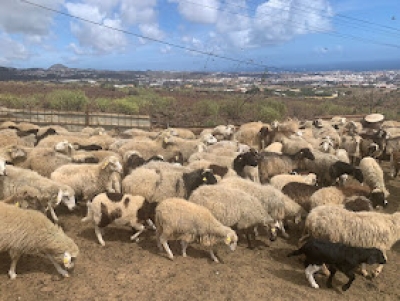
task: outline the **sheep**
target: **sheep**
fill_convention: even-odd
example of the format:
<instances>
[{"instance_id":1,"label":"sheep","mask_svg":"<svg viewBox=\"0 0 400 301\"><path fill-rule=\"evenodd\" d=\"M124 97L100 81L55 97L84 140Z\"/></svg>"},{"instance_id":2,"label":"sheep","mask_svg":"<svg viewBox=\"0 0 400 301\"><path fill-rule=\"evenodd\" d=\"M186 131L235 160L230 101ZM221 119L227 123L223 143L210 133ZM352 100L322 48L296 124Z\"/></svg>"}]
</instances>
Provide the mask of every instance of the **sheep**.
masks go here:
<instances>
[{"instance_id":1,"label":"sheep","mask_svg":"<svg viewBox=\"0 0 400 301\"><path fill-rule=\"evenodd\" d=\"M68 271L63 269L59 263L62 263L65 268L69 270L74 267L74 262L79 253L79 249L72 239L66 235L60 227L52 223L42 214L33 210L24 210L14 206L0 203L0 251L8 251L11 258L11 265L8 274L11 280L17 278L16 270L16 266L20 257L26 254L42 254L48 257L56 269L58 273L65 277L69 276Z\"/></svg>"},{"instance_id":2,"label":"sheep","mask_svg":"<svg viewBox=\"0 0 400 301\"><path fill-rule=\"evenodd\" d=\"M352 212L338 206L333 206L326 205L320 206L313 209L306 218L304 231L300 242L310 237L325 239L334 242L338 242L350 245L356 247L375 247L381 250L384 254L386 259L386 251L390 249L400 238L400 212L390 214L375 212ZM381 264L375 271L374 276L378 276L381 272L383 267ZM361 272L365 276L369 275L363 266Z\"/></svg>"},{"instance_id":3,"label":"sheep","mask_svg":"<svg viewBox=\"0 0 400 301\"><path fill-rule=\"evenodd\" d=\"M144 196L149 202L160 202L166 198L173 197L178 197L187 199L192 193L195 190L202 185L211 185L216 183L217 181L211 170L203 169L191 170L187 170L183 166L180 170L173 167L170 169L158 169L146 168L147 164L132 171L128 176L123 179L122 183L123 191L127 193Z\"/></svg>"},{"instance_id":4,"label":"sheep","mask_svg":"<svg viewBox=\"0 0 400 301\"><path fill-rule=\"evenodd\" d=\"M154 219L155 213L155 203L148 203L143 196L134 196L130 194L112 193L100 193L87 203L87 215L82 220L82 222L92 221L94 225L95 233L99 242L102 246L106 246L102 236L101 229L114 222L118 225L127 225L138 231L129 238L133 241L137 241L139 236L145 229L143 222L149 219Z\"/></svg>"},{"instance_id":5,"label":"sheep","mask_svg":"<svg viewBox=\"0 0 400 301\"><path fill-rule=\"evenodd\" d=\"M45 177L50 178L51 173L59 167L66 164L73 162L72 156L74 152L73 146L67 141L62 141L57 143L54 147L36 147L31 150L28 155L26 159L20 166L24 168L28 168L33 170L37 172L41 175Z\"/></svg>"},{"instance_id":6,"label":"sheep","mask_svg":"<svg viewBox=\"0 0 400 301\"><path fill-rule=\"evenodd\" d=\"M27 158L28 153L27 152L26 148L16 145L11 145L0 148L0 158L2 158L7 162L10 164L15 165L19 165L23 163Z\"/></svg>"},{"instance_id":7,"label":"sheep","mask_svg":"<svg viewBox=\"0 0 400 301\"><path fill-rule=\"evenodd\" d=\"M211 170L216 177L218 182L219 181L223 178L233 176L237 176L236 172L231 168L225 167L227 166L222 166L217 164L213 164L212 162L205 160L196 160L198 161L194 161L186 166L187 167L193 170L198 169L207 169Z\"/></svg>"},{"instance_id":8,"label":"sheep","mask_svg":"<svg viewBox=\"0 0 400 301\"><path fill-rule=\"evenodd\" d=\"M310 206L310 202L309 200L311 196L312 195L321 188L320 186L310 185L305 183L297 182L291 182L287 184L282 188L282 192L298 204L305 210L308 212L311 210Z\"/></svg>"},{"instance_id":9,"label":"sheep","mask_svg":"<svg viewBox=\"0 0 400 301\"><path fill-rule=\"evenodd\" d=\"M183 128L171 128L172 131L176 132L176 136L185 139L196 139L196 135L191 130Z\"/></svg>"},{"instance_id":10,"label":"sheep","mask_svg":"<svg viewBox=\"0 0 400 301\"><path fill-rule=\"evenodd\" d=\"M215 217L226 226L233 227L239 231L243 231L245 234L247 239L248 247L252 249L253 248L254 232L254 228L259 226L270 227L274 222L273 218L269 215L262 205L260 200L254 197L248 193L240 189L229 187L231 186L216 184L218 185L203 185L194 191L188 200L191 202L208 208ZM275 233L275 228L271 226L271 232Z\"/></svg>"},{"instance_id":11,"label":"sheep","mask_svg":"<svg viewBox=\"0 0 400 301\"><path fill-rule=\"evenodd\" d=\"M10 197L15 194L23 191L28 186L35 188L40 192L38 199L42 208L45 208L45 211L49 211L54 222L58 223L58 218L54 210L62 201L71 211L75 208L75 191L69 186L44 177L33 171L13 166L7 166L7 176L0 177L0 199L4 199Z\"/></svg>"},{"instance_id":12,"label":"sheep","mask_svg":"<svg viewBox=\"0 0 400 301\"><path fill-rule=\"evenodd\" d=\"M337 157L331 154L324 153L317 150L313 150L314 160L304 160L304 168L310 172L317 174L317 179L319 183L326 186L333 185L336 181L340 177L345 174L349 175L353 175L357 180L362 182L362 175L361 171L357 169L353 166L348 163L340 161Z\"/></svg>"},{"instance_id":13,"label":"sheep","mask_svg":"<svg viewBox=\"0 0 400 301\"><path fill-rule=\"evenodd\" d=\"M280 142L273 142L265 148L262 150L265 152L270 152L280 154L282 154L283 146L284 145Z\"/></svg>"},{"instance_id":14,"label":"sheep","mask_svg":"<svg viewBox=\"0 0 400 301\"><path fill-rule=\"evenodd\" d=\"M157 244L161 251L163 246L171 260L173 260L173 254L168 245L168 241L173 239L181 241L182 251L182 256L187 257L186 251L188 244L194 241L199 241L201 245L208 248L211 257L214 262L218 263L219 259L215 255L212 248L216 243L224 242L233 251L236 249L238 238L234 230L224 225L214 217L214 215L206 208L179 198L168 198L157 206L155 216Z\"/></svg>"},{"instance_id":15,"label":"sheep","mask_svg":"<svg viewBox=\"0 0 400 301\"><path fill-rule=\"evenodd\" d=\"M282 221L292 219L297 224L307 213L296 203L273 186L269 185L262 185L243 179L236 177L229 177L221 181L219 185L232 188L239 189L258 199L261 203L268 214L272 217L279 227L284 237L288 237Z\"/></svg>"},{"instance_id":16,"label":"sheep","mask_svg":"<svg viewBox=\"0 0 400 301\"><path fill-rule=\"evenodd\" d=\"M34 143L25 140L21 138L16 134L15 130L9 129L5 129L0 131L0 147L5 147L9 145L16 145L20 146L33 147Z\"/></svg>"},{"instance_id":17,"label":"sheep","mask_svg":"<svg viewBox=\"0 0 400 301\"><path fill-rule=\"evenodd\" d=\"M14 205L24 209L31 209L39 211L43 213L44 214L46 213L46 209L40 201L40 191L37 189L31 186L26 185L26 186L21 187L16 193L3 200L1 200L5 203Z\"/></svg>"},{"instance_id":18,"label":"sheep","mask_svg":"<svg viewBox=\"0 0 400 301\"><path fill-rule=\"evenodd\" d=\"M346 150L348 154L350 161L351 164L354 165L358 164L358 162L360 158L360 146L361 136L354 134L353 135L347 134L343 134L341 138L341 148Z\"/></svg>"},{"instance_id":19,"label":"sheep","mask_svg":"<svg viewBox=\"0 0 400 301\"><path fill-rule=\"evenodd\" d=\"M390 162L390 175L393 179L397 177L400 167L400 149L399 151L395 151L391 153Z\"/></svg>"},{"instance_id":20,"label":"sheep","mask_svg":"<svg viewBox=\"0 0 400 301\"><path fill-rule=\"evenodd\" d=\"M351 196L346 198L344 201L344 209L356 212L363 211L373 211L374 209L372 201L365 197L366 196L362 196L354 195L356 196Z\"/></svg>"},{"instance_id":21,"label":"sheep","mask_svg":"<svg viewBox=\"0 0 400 301\"><path fill-rule=\"evenodd\" d=\"M270 185L271 185L280 190L287 184L291 182L298 182L307 184L312 185L316 185L316 183L317 179L315 174L313 173L309 173L305 175L291 174L284 174L273 176L270 180Z\"/></svg>"},{"instance_id":22,"label":"sheep","mask_svg":"<svg viewBox=\"0 0 400 301\"><path fill-rule=\"evenodd\" d=\"M255 182L260 182L259 179L258 168L259 152L254 149L250 149L250 151L237 155L235 159L233 161L233 168L238 175L243 178L249 179Z\"/></svg>"},{"instance_id":23,"label":"sheep","mask_svg":"<svg viewBox=\"0 0 400 301\"><path fill-rule=\"evenodd\" d=\"M287 257L296 256L303 254L306 256L305 263L306 269L305 271L306 277L310 284L314 288L319 288L313 276L314 273L321 269L323 264L328 264L330 273L327 283L327 288L332 288L332 280L337 270L338 270L345 274L349 279L347 283L342 286L342 290L344 291L348 290L355 279L355 275L354 271L358 265L367 263L370 264L386 264L386 259L381 250L374 248L353 247L342 243L334 243L329 241L311 238L300 248L288 254Z\"/></svg>"},{"instance_id":24,"label":"sheep","mask_svg":"<svg viewBox=\"0 0 400 301\"><path fill-rule=\"evenodd\" d=\"M386 199L390 194L386 187L385 187L383 170L375 159L371 157L364 157L360 162L359 167L362 172L364 179L364 183L370 187L374 191L380 191L384 193Z\"/></svg>"},{"instance_id":25,"label":"sheep","mask_svg":"<svg viewBox=\"0 0 400 301\"><path fill-rule=\"evenodd\" d=\"M258 164L260 181L263 184L268 182L270 178L276 175L285 173L289 173L293 170L298 169L301 165L304 159L307 158L314 161L314 156L309 149L303 149L293 155L281 155L273 153L269 153L261 152L260 155L261 157Z\"/></svg>"},{"instance_id":26,"label":"sheep","mask_svg":"<svg viewBox=\"0 0 400 301\"><path fill-rule=\"evenodd\" d=\"M233 125L219 125L215 127L212 130L211 134L219 140L231 140L236 130L235 126Z\"/></svg>"},{"instance_id":27,"label":"sheep","mask_svg":"<svg viewBox=\"0 0 400 301\"><path fill-rule=\"evenodd\" d=\"M102 192L121 192L120 188L115 188L113 173L122 173L122 166L117 157L113 156L109 156L97 164L70 164L64 165L58 168L51 174L50 178L55 181L68 185L73 188L77 196L81 196L82 200L87 200L91 199L96 195Z\"/></svg>"},{"instance_id":28,"label":"sheep","mask_svg":"<svg viewBox=\"0 0 400 301\"><path fill-rule=\"evenodd\" d=\"M270 142L268 139L268 134L270 131L270 126L261 122L251 122L241 125L239 128L234 134L234 140L244 144L248 145L252 148L259 150L264 149Z\"/></svg>"},{"instance_id":29,"label":"sheep","mask_svg":"<svg viewBox=\"0 0 400 301\"><path fill-rule=\"evenodd\" d=\"M368 188L363 186L357 185L348 185L341 187L337 187L333 186L321 188L312 195L309 200L310 210L318 206L331 204L334 205L341 205L345 203L347 197L352 196L362 196L366 197L371 200L374 208L378 206L382 207L386 207L388 203L384 196L382 192L372 191Z\"/></svg>"}]
</instances>

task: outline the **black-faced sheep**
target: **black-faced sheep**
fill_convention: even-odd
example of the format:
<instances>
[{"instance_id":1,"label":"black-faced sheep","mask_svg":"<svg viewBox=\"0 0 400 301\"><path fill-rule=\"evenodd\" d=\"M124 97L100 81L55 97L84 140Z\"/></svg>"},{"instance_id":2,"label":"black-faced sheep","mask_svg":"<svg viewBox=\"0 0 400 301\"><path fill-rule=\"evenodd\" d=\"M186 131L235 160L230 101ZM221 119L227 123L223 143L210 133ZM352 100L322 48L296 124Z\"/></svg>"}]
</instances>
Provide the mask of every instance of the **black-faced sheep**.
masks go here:
<instances>
[{"instance_id":1,"label":"black-faced sheep","mask_svg":"<svg viewBox=\"0 0 400 301\"><path fill-rule=\"evenodd\" d=\"M149 219L155 220L154 219L156 203L148 203L143 196L134 196L130 194L110 193L101 193L87 203L87 213L86 217L82 219L82 222L92 221L94 225L95 233L99 242L103 246L105 246L101 231L105 227L112 223L116 223L118 225L127 225L138 231L130 237L132 241L137 240L139 235L146 229L143 223Z\"/></svg>"},{"instance_id":2,"label":"black-faced sheep","mask_svg":"<svg viewBox=\"0 0 400 301\"><path fill-rule=\"evenodd\" d=\"M215 255L212 248L215 244L222 243L226 244L233 251L236 249L238 238L234 230L224 225L216 219L210 211L204 207L179 198L168 198L159 204L156 209L156 215L155 219L156 227L157 242L159 249L162 245L172 261L173 254L168 245L168 240L181 240L182 252L183 257L187 257L186 250L188 244L195 241L199 241L201 245L208 248L213 261L220 262Z\"/></svg>"},{"instance_id":3,"label":"black-faced sheep","mask_svg":"<svg viewBox=\"0 0 400 301\"><path fill-rule=\"evenodd\" d=\"M334 243L329 241L311 238L303 246L287 255L289 257L303 254L306 256L305 263L306 269L305 271L307 280L313 288L320 288L313 276L314 273L321 269L323 264L328 265L330 273L327 283L327 288L332 288L332 281L337 269L348 277L348 282L342 286L342 290L344 291L348 290L355 279L355 275L354 270L361 264L385 264L386 260L382 251L374 247L370 248L348 246L348 245L341 243Z\"/></svg>"},{"instance_id":4,"label":"black-faced sheep","mask_svg":"<svg viewBox=\"0 0 400 301\"><path fill-rule=\"evenodd\" d=\"M72 239L67 236L60 227L52 223L42 214L33 210L24 210L12 205L4 204L0 203L0 251L8 251L11 258L11 266L8 273L11 279L15 279L17 275L16 272L16 266L21 256L25 254L41 254L46 255L56 268L59 274L65 277L69 276L68 272L61 267L60 263L67 269L72 269L74 266L74 261L79 253L79 249Z\"/></svg>"},{"instance_id":5,"label":"black-faced sheep","mask_svg":"<svg viewBox=\"0 0 400 301\"><path fill-rule=\"evenodd\" d=\"M390 214L375 212L355 212L349 211L339 206L333 206L325 205L314 208L309 214L306 219L303 236L299 241L303 241L309 237L324 239L333 242L339 242L356 247L375 247L381 250L386 258L386 251L390 249L400 238L400 212ZM373 275L377 276L382 270L383 266L379 266ZM365 276L369 275L363 266L362 273Z\"/></svg>"}]
</instances>

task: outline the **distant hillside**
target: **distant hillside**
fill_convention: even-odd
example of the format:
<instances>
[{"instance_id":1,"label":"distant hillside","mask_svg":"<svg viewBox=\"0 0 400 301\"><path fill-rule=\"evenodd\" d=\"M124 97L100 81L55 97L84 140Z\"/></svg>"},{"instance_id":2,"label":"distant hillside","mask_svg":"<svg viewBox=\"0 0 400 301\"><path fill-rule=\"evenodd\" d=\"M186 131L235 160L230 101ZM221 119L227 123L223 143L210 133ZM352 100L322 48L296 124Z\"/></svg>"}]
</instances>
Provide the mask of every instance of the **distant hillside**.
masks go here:
<instances>
[{"instance_id":1,"label":"distant hillside","mask_svg":"<svg viewBox=\"0 0 400 301\"><path fill-rule=\"evenodd\" d=\"M63 70L67 69L69 68L62 64L55 64L51 66L47 69L52 71Z\"/></svg>"}]
</instances>

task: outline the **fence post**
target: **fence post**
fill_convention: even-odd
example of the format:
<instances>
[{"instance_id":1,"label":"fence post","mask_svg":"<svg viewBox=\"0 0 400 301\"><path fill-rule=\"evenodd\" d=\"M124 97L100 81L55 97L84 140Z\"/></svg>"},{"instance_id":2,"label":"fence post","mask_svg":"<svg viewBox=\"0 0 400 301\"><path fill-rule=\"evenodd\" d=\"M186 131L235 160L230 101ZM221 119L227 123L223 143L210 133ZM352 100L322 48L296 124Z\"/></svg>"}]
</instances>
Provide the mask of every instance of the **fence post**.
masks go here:
<instances>
[{"instance_id":1,"label":"fence post","mask_svg":"<svg viewBox=\"0 0 400 301\"><path fill-rule=\"evenodd\" d=\"M89 106L87 103L85 113L85 127L86 127L90 126L89 117Z\"/></svg>"}]
</instances>

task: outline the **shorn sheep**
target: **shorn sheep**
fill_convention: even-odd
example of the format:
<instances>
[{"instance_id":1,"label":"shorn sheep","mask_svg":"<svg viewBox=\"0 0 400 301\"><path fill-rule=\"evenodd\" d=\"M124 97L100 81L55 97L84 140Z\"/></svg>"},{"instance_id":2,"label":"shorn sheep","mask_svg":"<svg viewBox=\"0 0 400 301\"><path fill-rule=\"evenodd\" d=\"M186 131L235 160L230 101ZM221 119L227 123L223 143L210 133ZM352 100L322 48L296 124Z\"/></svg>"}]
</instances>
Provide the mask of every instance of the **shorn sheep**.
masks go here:
<instances>
[{"instance_id":1,"label":"shorn sheep","mask_svg":"<svg viewBox=\"0 0 400 301\"><path fill-rule=\"evenodd\" d=\"M115 180L113 173L122 173L122 166L117 157L113 156L109 156L97 164L70 164L64 165L56 169L51 175L51 179L64 184L68 185L74 189L77 197L80 196L84 200L90 200L96 195L102 192L121 192L114 188Z\"/></svg>"},{"instance_id":2,"label":"shorn sheep","mask_svg":"<svg viewBox=\"0 0 400 301\"><path fill-rule=\"evenodd\" d=\"M186 250L189 243L196 241L209 249L210 255L213 261L218 263L219 259L215 255L212 248L216 243L223 243L229 246L232 251L236 249L238 238L234 230L224 225L216 219L210 211L204 207L179 198L168 198L159 204L156 209L155 219L157 243L160 250L162 245L172 261L173 259L173 254L168 245L168 240L181 240L182 252L183 257L187 256Z\"/></svg>"},{"instance_id":3,"label":"shorn sheep","mask_svg":"<svg viewBox=\"0 0 400 301\"><path fill-rule=\"evenodd\" d=\"M8 251L11 258L11 265L8 273L11 279L15 279L17 275L16 272L16 266L21 256L25 254L39 254L47 256L61 275L65 277L69 276L68 271L63 269L60 265L60 262L67 269L72 269L74 266L74 261L79 253L78 247L71 238L68 237L59 226L53 224L42 214L33 210L24 210L12 205L0 203L0 251Z\"/></svg>"},{"instance_id":4,"label":"shorn sheep","mask_svg":"<svg viewBox=\"0 0 400 301\"><path fill-rule=\"evenodd\" d=\"M386 251L390 249L400 238L400 212L390 214L375 212L355 212L349 211L339 206L333 206L326 205L320 206L313 209L306 218L304 232L300 242L310 237L328 240L332 242L338 242L350 245L356 247L375 247L381 250L386 258ZM380 275L383 267L381 264L375 271L374 276ZM361 271L364 276L368 275L364 266Z\"/></svg>"},{"instance_id":5,"label":"shorn sheep","mask_svg":"<svg viewBox=\"0 0 400 301\"><path fill-rule=\"evenodd\" d=\"M330 274L327 283L327 287L332 288L332 281L337 269L348 277L348 282L342 286L342 290L344 291L348 290L355 279L355 275L354 270L361 264L385 264L386 260L382 251L376 248L370 248L354 247L339 243L333 243L328 241L311 238L303 246L287 255L289 257L304 254L306 257L305 263L306 269L305 271L307 280L313 288L319 288L313 276L315 272L321 269L323 264L327 264L329 268Z\"/></svg>"},{"instance_id":6,"label":"shorn sheep","mask_svg":"<svg viewBox=\"0 0 400 301\"><path fill-rule=\"evenodd\" d=\"M82 219L82 222L92 221L94 225L95 233L99 242L102 246L106 246L100 230L112 223L119 225L127 225L138 231L129 238L133 241L137 240L139 235L145 230L144 222L149 219L154 219L156 203L148 203L143 196L134 196L129 194L113 193L101 193L93 198L93 200L87 203L87 213L86 217Z\"/></svg>"}]
</instances>

